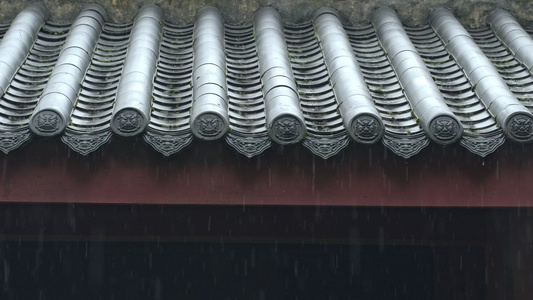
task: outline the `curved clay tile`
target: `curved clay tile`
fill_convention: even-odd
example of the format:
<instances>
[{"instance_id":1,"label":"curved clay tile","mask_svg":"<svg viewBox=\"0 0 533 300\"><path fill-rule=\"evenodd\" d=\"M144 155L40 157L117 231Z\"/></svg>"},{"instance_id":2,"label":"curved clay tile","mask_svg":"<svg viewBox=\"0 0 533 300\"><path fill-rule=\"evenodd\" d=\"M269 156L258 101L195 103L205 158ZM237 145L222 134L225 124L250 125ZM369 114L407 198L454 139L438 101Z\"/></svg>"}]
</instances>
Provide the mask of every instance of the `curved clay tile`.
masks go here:
<instances>
[{"instance_id":1,"label":"curved clay tile","mask_svg":"<svg viewBox=\"0 0 533 300\"><path fill-rule=\"evenodd\" d=\"M530 49L533 49L533 40L531 37L512 16L508 11L498 8L491 13L487 20L491 27L498 37L508 48L511 51L518 61L525 65L530 71L533 67L533 54Z\"/></svg>"},{"instance_id":2,"label":"curved clay tile","mask_svg":"<svg viewBox=\"0 0 533 300\"><path fill-rule=\"evenodd\" d=\"M36 134L42 136L52 136L57 135L63 132L69 123L71 114L76 103L78 93L81 87L81 83L90 64L93 52L102 29L106 15L104 9L98 5L89 5L81 12L73 24L55 66L37 105L29 123L30 129Z\"/></svg>"},{"instance_id":3,"label":"curved clay tile","mask_svg":"<svg viewBox=\"0 0 533 300\"><path fill-rule=\"evenodd\" d=\"M7 31L3 36L2 42L0 45L0 96L9 101L7 105L0 105L0 141L0 150L6 154L19 147L31 138L31 134L27 127L28 116L33 112L33 107L25 109L20 109L19 103L24 103L26 99L19 99L28 97L33 98L38 97L29 94L33 94L33 91L28 91L26 85L20 89L21 94L20 98L11 94L6 94L10 86L18 73L25 73L20 76L29 77L33 77L37 72L30 72L20 67L28 57L30 52L38 37L39 32L44 25L48 15L48 11L42 4L34 3L29 5L16 17ZM46 81L42 77L38 77L39 82ZM29 84L28 80L25 80L24 85ZM39 93L40 89L34 93Z\"/></svg>"},{"instance_id":4,"label":"curved clay tile","mask_svg":"<svg viewBox=\"0 0 533 300\"><path fill-rule=\"evenodd\" d=\"M142 7L134 23L118 24L104 21L105 12L98 6L88 6L72 24L46 21L46 10L38 5L30 5L13 23L0 26L0 94L0 151L9 152L31 139L31 131L41 136L60 135L63 142L76 152L86 155L107 142L113 135L134 136L142 133L143 139L157 151L167 156L177 153L197 139L218 140L222 138L238 152L249 157L259 155L273 144L301 144L319 157L326 159L340 152L352 140L366 145L380 141L397 155L408 158L418 153L432 140L444 146L457 141L472 152L484 156L495 151L505 140L505 135L516 142L524 143L533 139L533 75L530 71L533 62L526 50L531 43L527 34L506 11L496 10L489 18L491 28L464 29L448 10L436 9L430 19L430 24L415 27L403 26L392 9L382 8L375 12L373 22L360 25L342 24L335 11L324 8L317 12L314 19L301 24L285 24L276 9L264 8L257 12L253 24L234 25L226 24L216 9L208 7L198 11L195 24L183 25L164 23L162 9L153 5Z\"/></svg>"},{"instance_id":5,"label":"curved clay tile","mask_svg":"<svg viewBox=\"0 0 533 300\"><path fill-rule=\"evenodd\" d=\"M406 28L406 31L426 65L446 102L449 108L460 121L464 128L464 132L460 144L472 152L481 156L485 156L493 152L504 143L505 138L501 129L473 90L473 86L457 63L446 49L442 41L429 24L421 27L414 27Z\"/></svg>"},{"instance_id":6,"label":"curved clay tile","mask_svg":"<svg viewBox=\"0 0 533 300\"><path fill-rule=\"evenodd\" d=\"M238 152L250 158L260 154L270 147L272 143L267 134L266 126L265 105L261 88L261 83L255 38L252 24L243 26L226 26L225 39L227 57L226 61L227 65L227 80L229 104L229 113L231 129L226 137L226 141Z\"/></svg>"},{"instance_id":7,"label":"curved clay tile","mask_svg":"<svg viewBox=\"0 0 533 300\"><path fill-rule=\"evenodd\" d=\"M419 123L433 141L443 145L451 144L457 141L461 138L463 131L462 125L446 104L430 73L406 33L401 22L396 14L391 8L384 7L375 11L373 17L373 23L375 27L382 46L386 53L398 77L408 99L411 104L414 113L419 119Z\"/></svg>"},{"instance_id":8,"label":"curved clay tile","mask_svg":"<svg viewBox=\"0 0 533 300\"><path fill-rule=\"evenodd\" d=\"M350 141L339 110L339 105L336 99L326 62L314 24L309 23L285 25L285 38L287 42L292 69L297 86L300 104L307 128L307 135L301 144L314 154L324 159L334 156L347 146Z\"/></svg>"},{"instance_id":9,"label":"curved clay tile","mask_svg":"<svg viewBox=\"0 0 533 300\"><path fill-rule=\"evenodd\" d=\"M152 110L149 127L143 137L146 142L163 155L168 156L180 151L191 143L193 138L190 128L190 111L192 104L192 74L193 52L193 25L179 26L165 22L163 29L159 60L154 81Z\"/></svg>"},{"instance_id":10,"label":"curved clay tile","mask_svg":"<svg viewBox=\"0 0 533 300\"><path fill-rule=\"evenodd\" d=\"M271 139L280 144L291 144L296 143L304 138L306 131L306 127L300 107L298 95L294 77L292 73L290 61L288 56L286 43L283 34L283 27L279 13L274 8L263 8L255 15L255 32L258 56L263 87L262 88L266 109L266 123L268 132Z\"/></svg>"},{"instance_id":11,"label":"curved clay tile","mask_svg":"<svg viewBox=\"0 0 533 300\"><path fill-rule=\"evenodd\" d=\"M134 136L144 131L149 124L152 101L153 79L156 69L156 64L159 54L163 21L163 14L160 8L154 5L145 5L140 10L135 20L131 35L126 58L117 92L116 100L111 121L111 128L114 133L123 136Z\"/></svg>"},{"instance_id":12,"label":"curved clay tile","mask_svg":"<svg viewBox=\"0 0 533 300\"><path fill-rule=\"evenodd\" d=\"M89 67L83 80L81 89L78 95L77 103L72 113L70 122L61 138L71 149L81 154L85 155L96 150L110 139L112 135L110 127L110 121L116 96L116 92L122 73L122 68L126 55L129 37L132 26L128 24L118 26L107 22L100 36Z\"/></svg>"},{"instance_id":13,"label":"curved clay tile","mask_svg":"<svg viewBox=\"0 0 533 300\"><path fill-rule=\"evenodd\" d=\"M528 142L533 140L533 116L530 111L521 104L512 93L495 68L479 47L475 44L468 32L463 28L454 16L452 12L444 8L437 8L430 16L430 23L444 42L448 50L454 57L458 64L463 68L466 75L474 87L477 94L502 128L507 137L514 141L523 142Z\"/></svg>"},{"instance_id":14,"label":"curved clay tile","mask_svg":"<svg viewBox=\"0 0 533 300\"><path fill-rule=\"evenodd\" d=\"M191 112L191 129L193 134L198 138L208 140L215 140L220 138L226 134L229 128L228 104L226 80L226 61L224 49L224 21L219 11L213 7L205 7L198 11L194 31L194 38L193 47L194 55L192 81L193 89L193 102Z\"/></svg>"},{"instance_id":15,"label":"curved clay tile","mask_svg":"<svg viewBox=\"0 0 533 300\"><path fill-rule=\"evenodd\" d=\"M316 13L315 20L315 27L326 62L338 105L338 109L343 117L344 125L348 133L355 141L365 144L372 144L380 141L384 133L384 126L377 110L372 102L371 96L368 90L361 71L347 38L347 35L342 26L336 13L329 9L323 8Z\"/></svg>"},{"instance_id":16,"label":"curved clay tile","mask_svg":"<svg viewBox=\"0 0 533 300\"><path fill-rule=\"evenodd\" d=\"M37 37L39 31L48 17L48 11L42 4L34 3L27 6L14 20L8 30L5 34L0 45L0 97L5 93L13 77L16 73L19 67L25 59L30 51Z\"/></svg>"}]
</instances>

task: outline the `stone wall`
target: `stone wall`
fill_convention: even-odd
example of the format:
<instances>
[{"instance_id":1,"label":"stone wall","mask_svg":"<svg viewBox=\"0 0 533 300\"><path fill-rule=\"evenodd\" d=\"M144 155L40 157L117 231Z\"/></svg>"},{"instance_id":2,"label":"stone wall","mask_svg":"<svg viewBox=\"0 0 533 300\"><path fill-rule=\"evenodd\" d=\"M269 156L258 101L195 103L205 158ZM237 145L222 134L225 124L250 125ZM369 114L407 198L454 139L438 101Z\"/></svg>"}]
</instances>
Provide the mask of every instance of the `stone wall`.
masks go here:
<instances>
[{"instance_id":1,"label":"stone wall","mask_svg":"<svg viewBox=\"0 0 533 300\"><path fill-rule=\"evenodd\" d=\"M238 24L251 22L255 11L263 6L273 6L283 15L285 22L298 23L309 20L317 9L324 5L332 7L340 12L344 21L356 24L368 22L374 7L389 6L395 8L406 25L416 25L425 24L428 13L432 8L441 5L451 8L464 25L470 27L484 26L487 13L496 7L502 7L510 10L523 25L533 21L533 1L523 0L462 0L458 1L448 0L366 0L360 1L348 0L207 0L47 0L41 0L51 11L51 18L56 21L72 21L84 5L90 3L97 3L105 7L109 15L109 20L122 23L131 21L141 6L146 3L155 3L164 9L166 20L176 24L186 24L192 22L197 9L206 5L216 6L222 13L228 23ZM0 22L9 22L29 3L35 1L25 0L0 0Z\"/></svg>"}]
</instances>

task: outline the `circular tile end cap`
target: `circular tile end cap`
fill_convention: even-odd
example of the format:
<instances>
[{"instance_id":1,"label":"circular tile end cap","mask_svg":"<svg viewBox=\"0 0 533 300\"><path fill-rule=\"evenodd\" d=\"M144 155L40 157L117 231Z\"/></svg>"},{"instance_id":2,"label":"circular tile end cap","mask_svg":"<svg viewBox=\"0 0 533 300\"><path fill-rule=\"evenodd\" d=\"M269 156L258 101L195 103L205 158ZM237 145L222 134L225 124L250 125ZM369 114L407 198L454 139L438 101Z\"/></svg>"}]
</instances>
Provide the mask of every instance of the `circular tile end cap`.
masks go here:
<instances>
[{"instance_id":1,"label":"circular tile end cap","mask_svg":"<svg viewBox=\"0 0 533 300\"><path fill-rule=\"evenodd\" d=\"M507 132L507 136L512 140L516 142L525 143L533 141L533 118L531 115L523 113L516 113L509 118L506 123L505 127Z\"/></svg>"},{"instance_id":2,"label":"circular tile end cap","mask_svg":"<svg viewBox=\"0 0 533 300\"><path fill-rule=\"evenodd\" d=\"M131 108L127 108L119 111L113 115L110 126L114 133L119 135L128 137L137 135L145 130L148 123L143 114L136 110Z\"/></svg>"},{"instance_id":3,"label":"circular tile end cap","mask_svg":"<svg viewBox=\"0 0 533 300\"><path fill-rule=\"evenodd\" d=\"M228 132L229 126L225 118L218 114L213 112L205 112L207 113L202 113L195 118L191 127L193 133L197 138L205 140L214 140L218 139L222 137Z\"/></svg>"},{"instance_id":4,"label":"circular tile end cap","mask_svg":"<svg viewBox=\"0 0 533 300\"><path fill-rule=\"evenodd\" d=\"M42 110L33 115L30 120L29 124L30 130L36 134L36 135L48 137L55 136L63 132L67 126L66 121L61 114L54 110L46 109L48 110Z\"/></svg>"},{"instance_id":5,"label":"circular tile end cap","mask_svg":"<svg viewBox=\"0 0 533 300\"><path fill-rule=\"evenodd\" d=\"M436 117L431 121L429 126L430 134L434 141L442 145L446 145L453 144L461 138L462 134L462 126L459 121L454 118L450 116L445 115L441 115Z\"/></svg>"},{"instance_id":6,"label":"circular tile end cap","mask_svg":"<svg viewBox=\"0 0 533 300\"><path fill-rule=\"evenodd\" d=\"M300 141L305 137L306 129L305 125L302 120L292 115L287 114L283 114L275 118L271 124L268 129L271 139L280 144L285 145L292 144L296 143Z\"/></svg>"},{"instance_id":7,"label":"circular tile end cap","mask_svg":"<svg viewBox=\"0 0 533 300\"><path fill-rule=\"evenodd\" d=\"M384 126L382 120L373 115L364 113L366 114L359 114L353 118L350 127L350 132L353 139L358 142L364 144L373 144L381 140L384 134Z\"/></svg>"}]
</instances>

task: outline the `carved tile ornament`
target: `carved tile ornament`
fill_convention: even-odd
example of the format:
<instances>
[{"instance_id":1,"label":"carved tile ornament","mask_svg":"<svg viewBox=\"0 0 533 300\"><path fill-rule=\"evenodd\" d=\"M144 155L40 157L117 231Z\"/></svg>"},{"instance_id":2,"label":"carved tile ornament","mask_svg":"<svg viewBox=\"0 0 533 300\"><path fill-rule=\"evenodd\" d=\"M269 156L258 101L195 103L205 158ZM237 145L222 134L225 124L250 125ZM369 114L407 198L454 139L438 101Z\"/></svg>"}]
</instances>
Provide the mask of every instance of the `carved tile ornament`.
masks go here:
<instances>
[{"instance_id":1,"label":"carved tile ornament","mask_svg":"<svg viewBox=\"0 0 533 300\"><path fill-rule=\"evenodd\" d=\"M207 138L212 138L219 137L223 132L224 127L224 123L220 116L216 114L210 113L204 113L199 116L195 121L194 125L197 132L201 135Z\"/></svg>"},{"instance_id":2,"label":"carved tile ornament","mask_svg":"<svg viewBox=\"0 0 533 300\"><path fill-rule=\"evenodd\" d=\"M144 136L144 140L149 144L157 151L167 156L174 154L180 151L192 142L192 135L189 133L178 135L161 134L155 133L148 131Z\"/></svg>"},{"instance_id":3,"label":"carved tile ornament","mask_svg":"<svg viewBox=\"0 0 533 300\"><path fill-rule=\"evenodd\" d=\"M230 133L226 138L227 143L231 145L234 148L240 153L250 158L254 156L259 155L271 146L271 142L266 135L263 137L244 137L235 135Z\"/></svg>"},{"instance_id":4,"label":"carved tile ornament","mask_svg":"<svg viewBox=\"0 0 533 300\"><path fill-rule=\"evenodd\" d=\"M0 133L0 149L3 153L7 154L11 151L19 147L31 138L31 134L29 130L25 130L16 132L4 132Z\"/></svg>"},{"instance_id":5,"label":"carved tile ornament","mask_svg":"<svg viewBox=\"0 0 533 300\"><path fill-rule=\"evenodd\" d=\"M531 117L527 115L519 114L518 115L512 116L508 122L508 131L516 140L521 141L527 141L533 139L533 121Z\"/></svg>"},{"instance_id":6,"label":"carved tile ornament","mask_svg":"<svg viewBox=\"0 0 533 300\"><path fill-rule=\"evenodd\" d=\"M128 134L132 134L136 133L141 130L141 127L143 123L143 116L138 112L134 110L130 109L126 109L119 112L113 121L116 129L123 133Z\"/></svg>"},{"instance_id":7,"label":"carved tile ornament","mask_svg":"<svg viewBox=\"0 0 533 300\"><path fill-rule=\"evenodd\" d=\"M483 157L493 152L500 146L505 142L505 137L502 133L496 134L498 135L487 137L482 137L484 136L479 137L463 136L463 139L461 139L460 144L472 152Z\"/></svg>"},{"instance_id":8,"label":"carved tile ornament","mask_svg":"<svg viewBox=\"0 0 533 300\"><path fill-rule=\"evenodd\" d=\"M294 118L290 116L285 116L287 117L282 117L276 120L272 126L272 131L275 137L280 141L289 143L293 142L297 142L301 134L302 127L299 121Z\"/></svg>"},{"instance_id":9,"label":"carved tile ornament","mask_svg":"<svg viewBox=\"0 0 533 300\"><path fill-rule=\"evenodd\" d=\"M63 127L63 122L61 117L55 112L46 110L47 111L42 111L33 116L31 120L33 128L40 132L45 134L52 135L58 133Z\"/></svg>"},{"instance_id":10,"label":"carved tile ornament","mask_svg":"<svg viewBox=\"0 0 533 300\"><path fill-rule=\"evenodd\" d=\"M424 134L418 137L406 138L401 138L393 137L386 135L383 140L383 144L390 149L396 154L406 159L407 159L417 154L424 148L429 145L429 141Z\"/></svg>"},{"instance_id":11,"label":"carved tile ornament","mask_svg":"<svg viewBox=\"0 0 533 300\"><path fill-rule=\"evenodd\" d=\"M61 138L63 142L69 146L73 150L83 155L87 155L92 152L96 150L110 139L112 133L109 131L93 134L82 134L72 133L67 131Z\"/></svg>"},{"instance_id":12,"label":"carved tile ornament","mask_svg":"<svg viewBox=\"0 0 533 300\"><path fill-rule=\"evenodd\" d=\"M349 144L349 140L348 136L344 134L343 136L337 137L326 137L318 138L320 137L309 136L303 143L304 146L310 150L314 154L324 159L327 159L337 154Z\"/></svg>"},{"instance_id":13,"label":"carved tile ornament","mask_svg":"<svg viewBox=\"0 0 533 300\"><path fill-rule=\"evenodd\" d=\"M381 133L383 129L380 122L374 117L369 115L364 115L356 118L352 123L352 128L354 135L358 138L363 141L372 141L380 137L380 133Z\"/></svg>"},{"instance_id":14,"label":"carved tile ornament","mask_svg":"<svg viewBox=\"0 0 533 300\"><path fill-rule=\"evenodd\" d=\"M460 133L460 127L455 119L447 116L440 116L436 118L431 122L430 128L434 136L440 140L444 141L451 140L455 139Z\"/></svg>"}]
</instances>

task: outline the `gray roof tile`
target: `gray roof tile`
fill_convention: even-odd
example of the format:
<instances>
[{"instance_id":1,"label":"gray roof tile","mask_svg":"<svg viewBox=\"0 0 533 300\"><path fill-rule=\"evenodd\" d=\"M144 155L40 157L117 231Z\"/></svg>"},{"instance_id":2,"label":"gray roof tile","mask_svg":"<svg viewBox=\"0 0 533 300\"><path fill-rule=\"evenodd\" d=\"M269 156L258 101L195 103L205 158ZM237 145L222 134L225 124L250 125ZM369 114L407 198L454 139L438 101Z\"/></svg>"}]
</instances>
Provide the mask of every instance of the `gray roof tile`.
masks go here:
<instances>
[{"instance_id":1,"label":"gray roof tile","mask_svg":"<svg viewBox=\"0 0 533 300\"><path fill-rule=\"evenodd\" d=\"M443 145L451 144L459 140L463 132L461 123L446 104L443 96L420 55L412 42L395 12L386 6L375 11L373 18L373 23L376 29L379 40L397 76L414 115L418 117L418 122L433 141ZM425 43L439 43L436 39L425 39ZM440 51L439 46L433 52Z\"/></svg>"},{"instance_id":2,"label":"gray roof tile","mask_svg":"<svg viewBox=\"0 0 533 300\"><path fill-rule=\"evenodd\" d=\"M466 30L447 9L437 8L429 17L427 26L405 27L392 9L386 7L375 10L372 23L354 26L342 23L334 10L323 8L307 23L287 25L275 9L265 8L258 11L252 24L228 25L216 9L208 7L198 11L194 24L179 26L164 21L161 9L153 4L142 7L133 23L117 24L105 21L105 11L98 5L88 5L73 23L64 24L47 21L48 13L42 5L31 4L10 24L0 25L0 148L6 154L36 136L61 136L62 141L85 156L116 136L140 136L156 150L168 156L180 151L195 139L214 140L223 139L240 153L250 157L260 154L272 145L301 143L318 156L328 159L350 143L370 144L380 142L405 159L418 153L432 141L444 145L458 142L471 151L482 156L492 153L508 138L519 144L533 140L533 56L527 51L533 44L530 34L519 25L507 11L497 9L490 16L486 27Z\"/></svg>"},{"instance_id":3,"label":"gray roof tile","mask_svg":"<svg viewBox=\"0 0 533 300\"><path fill-rule=\"evenodd\" d=\"M112 115L110 126L114 133L123 136L135 136L145 131L149 123L152 106L152 93L154 88L153 79L156 72L158 58L160 53L160 49L163 20L163 14L160 8L154 5L144 5L140 10L136 18L130 34L130 38L126 57L125 57L121 76L116 91L116 98Z\"/></svg>"},{"instance_id":4,"label":"gray roof tile","mask_svg":"<svg viewBox=\"0 0 533 300\"><path fill-rule=\"evenodd\" d=\"M222 16L219 11L211 7L205 7L198 12L193 33L193 71L192 75L193 101L191 112L191 129L193 134L198 138L208 140L215 140L225 136L229 128L229 120L226 72L226 57L224 47L224 22Z\"/></svg>"},{"instance_id":5,"label":"gray roof tile","mask_svg":"<svg viewBox=\"0 0 533 300\"><path fill-rule=\"evenodd\" d=\"M444 8L439 8L434 11L430 17L430 24L446 45L447 49L461 67L472 85L474 90L484 105L502 128L507 137L513 140L528 142L533 140L533 116L530 111L521 104L513 94L490 60L476 44L466 29L463 28L454 16L452 12ZM491 46L498 46L498 41L496 38Z\"/></svg>"},{"instance_id":6,"label":"gray roof tile","mask_svg":"<svg viewBox=\"0 0 533 300\"><path fill-rule=\"evenodd\" d=\"M298 142L304 138L307 130L303 114L301 110L299 98L299 93L294 75L292 70L288 47L285 37L284 30L280 14L274 8L264 8L257 12L254 22L254 27L260 75L265 105L266 125L269 136L274 141L280 144L292 144ZM294 32L293 37L299 34Z\"/></svg>"},{"instance_id":7,"label":"gray roof tile","mask_svg":"<svg viewBox=\"0 0 533 300\"><path fill-rule=\"evenodd\" d=\"M105 12L100 6L94 5L88 5L80 14L72 25L69 33L63 45L54 67L42 92L36 108L34 110L29 122L29 127L33 133L43 136L53 136L62 133L66 128L75 105L84 76L90 64L93 53L105 19Z\"/></svg>"},{"instance_id":8,"label":"gray roof tile","mask_svg":"<svg viewBox=\"0 0 533 300\"><path fill-rule=\"evenodd\" d=\"M317 12L314 22L315 28L325 60L330 78L330 83L333 87L337 106L347 132L355 141L365 144L372 144L382 139L385 130L385 127L377 109L372 102L372 98L364 80L363 75L343 27L335 12L329 9L322 9Z\"/></svg>"}]
</instances>

